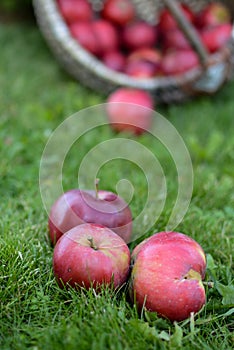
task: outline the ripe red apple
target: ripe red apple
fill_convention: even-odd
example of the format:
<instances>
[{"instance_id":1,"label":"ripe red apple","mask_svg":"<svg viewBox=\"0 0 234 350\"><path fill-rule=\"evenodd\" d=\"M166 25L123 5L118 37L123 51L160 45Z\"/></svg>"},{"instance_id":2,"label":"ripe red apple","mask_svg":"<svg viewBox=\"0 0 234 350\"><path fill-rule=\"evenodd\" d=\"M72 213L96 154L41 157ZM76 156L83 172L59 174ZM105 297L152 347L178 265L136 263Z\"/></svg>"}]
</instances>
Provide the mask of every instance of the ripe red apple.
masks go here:
<instances>
[{"instance_id":1,"label":"ripe red apple","mask_svg":"<svg viewBox=\"0 0 234 350\"><path fill-rule=\"evenodd\" d=\"M75 22L69 25L69 28L72 36L76 39L78 43L91 53L94 55L98 55L100 50L92 25L92 21L83 21L81 22Z\"/></svg>"},{"instance_id":2,"label":"ripe red apple","mask_svg":"<svg viewBox=\"0 0 234 350\"><path fill-rule=\"evenodd\" d=\"M117 49L119 45L119 39L117 30L114 25L110 22L106 20L102 19L97 19L92 22L92 31L93 31L96 38L96 41L98 45L99 49L99 54L101 54L110 51L117 50Z\"/></svg>"},{"instance_id":3,"label":"ripe red apple","mask_svg":"<svg viewBox=\"0 0 234 350\"><path fill-rule=\"evenodd\" d=\"M186 49L184 50L190 49L192 48L190 43L189 41L184 34L180 29L177 28L172 30L165 32L164 35L162 39L162 45L165 50L174 48L175 49Z\"/></svg>"},{"instance_id":4,"label":"ripe red apple","mask_svg":"<svg viewBox=\"0 0 234 350\"><path fill-rule=\"evenodd\" d=\"M157 65L160 64L162 57L161 51L158 49L156 48L152 48L145 47L141 48L131 52L128 57L128 61L145 60L153 63Z\"/></svg>"},{"instance_id":5,"label":"ripe red apple","mask_svg":"<svg viewBox=\"0 0 234 350\"><path fill-rule=\"evenodd\" d=\"M128 25L123 28L122 35L123 45L129 50L133 50L138 49L144 47L153 47L156 43L158 35L156 27L143 21L136 21Z\"/></svg>"},{"instance_id":6,"label":"ripe red apple","mask_svg":"<svg viewBox=\"0 0 234 350\"><path fill-rule=\"evenodd\" d=\"M132 76L140 78L144 78L156 76L161 74L161 63L162 55L160 51L158 49L154 48L144 48L146 47L135 50L132 53L128 55L124 72L129 75Z\"/></svg>"},{"instance_id":7,"label":"ripe red apple","mask_svg":"<svg viewBox=\"0 0 234 350\"><path fill-rule=\"evenodd\" d=\"M133 3L129 0L106 0L104 3L103 9L101 12L102 17L110 21L111 22L121 26L123 26L132 21L135 17L135 9Z\"/></svg>"},{"instance_id":8,"label":"ripe red apple","mask_svg":"<svg viewBox=\"0 0 234 350\"><path fill-rule=\"evenodd\" d=\"M161 66L162 72L166 75L175 75L184 73L194 68L199 66L199 59L196 53L192 50L171 50L173 51L168 51L164 56L162 60Z\"/></svg>"},{"instance_id":9,"label":"ripe red apple","mask_svg":"<svg viewBox=\"0 0 234 350\"><path fill-rule=\"evenodd\" d=\"M116 288L120 287L127 279L129 273L130 261L130 252L126 243L116 234L111 230L103 226L92 224L82 224L70 230L60 238L55 247L53 257L53 271L58 283L61 287L66 286L92 288L99 290L102 285L112 285Z\"/></svg>"},{"instance_id":10,"label":"ripe red apple","mask_svg":"<svg viewBox=\"0 0 234 350\"><path fill-rule=\"evenodd\" d=\"M139 244L132 252L133 269L131 275L131 291L132 297L134 297L139 308L145 307L149 311L156 312L163 317L167 318L172 321L181 321L189 317L192 312L197 313L206 302L205 290L201 280L205 278L206 262L206 258L203 250L199 244L191 238L181 233L173 232L160 232Z\"/></svg>"},{"instance_id":11,"label":"ripe red apple","mask_svg":"<svg viewBox=\"0 0 234 350\"><path fill-rule=\"evenodd\" d=\"M119 132L124 131L133 133L139 135L145 132L150 130L152 121L153 113L153 100L150 94L146 91L140 89L128 88L117 88L114 92L110 94L107 100L107 116L111 126L115 131Z\"/></svg>"},{"instance_id":12,"label":"ripe red apple","mask_svg":"<svg viewBox=\"0 0 234 350\"><path fill-rule=\"evenodd\" d=\"M58 6L62 16L68 24L79 21L87 21L92 19L93 17L93 13L91 5L87 0L58 0Z\"/></svg>"},{"instance_id":13,"label":"ripe red apple","mask_svg":"<svg viewBox=\"0 0 234 350\"><path fill-rule=\"evenodd\" d=\"M136 78L149 78L155 76L158 72L158 67L153 64L152 62L144 60L136 60L134 61L128 61L126 64L124 71L124 73L130 76L132 76Z\"/></svg>"},{"instance_id":14,"label":"ripe red apple","mask_svg":"<svg viewBox=\"0 0 234 350\"><path fill-rule=\"evenodd\" d=\"M167 8L166 8L162 10L162 11L159 18L159 24L160 32L163 36L167 31L169 31L179 27L177 22L171 13ZM190 7L185 4L179 4L180 8L181 8L182 12L187 19L188 20L192 23L193 23L195 19L195 15L191 9Z\"/></svg>"},{"instance_id":15,"label":"ripe red apple","mask_svg":"<svg viewBox=\"0 0 234 350\"><path fill-rule=\"evenodd\" d=\"M77 189L73 189L66 192L57 199L51 208L48 221L49 233L52 244L55 244L63 234L75 226L85 223L96 223L110 228L120 236L127 242L129 242L132 230L132 217L130 208L125 201L114 193L107 191L99 190L96 192L91 190L87 191Z\"/></svg>"},{"instance_id":16,"label":"ripe red apple","mask_svg":"<svg viewBox=\"0 0 234 350\"><path fill-rule=\"evenodd\" d=\"M105 20L101 19L97 19L92 21L84 21L72 23L69 27L72 35L82 46L94 55L99 56L106 52L110 51L117 50L119 44L119 40L118 33L115 27L109 22Z\"/></svg>"},{"instance_id":17,"label":"ripe red apple","mask_svg":"<svg viewBox=\"0 0 234 350\"><path fill-rule=\"evenodd\" d=\"M231 22L231 15L229 10L223 3L219 2L213 2L211 3L210 3L201 11L198 14L195 21L196 25L200 28L202 28L210 26L214 26Z\"/></svg>"},{"instance_id":18,"label":"ripe red apple","mask_svg":"<svg viewBox=\"0 0 234 350\"><path fill-rule=\"evenodd\" d=\"M120 51L115 50L113 51L109 51L103 54L102 59L103 63L109 68L119 72L123 71L126 63L126 56Z\"/></svg>"},{"instance_id":19,"label":"ripe red apple","mask_svg":"<svg viewBox=\"0 0 234 350\"><path fill-rule=\"evenodd\" d=\"M223 24L213 27L208 27L204 28L201 32L201 38L204 44L211 53L213 53L219 50L224 47L224 46L230 38L231 37L232 29L232 25L228 23L224 24Z\"/></svg>"}]
</instances>

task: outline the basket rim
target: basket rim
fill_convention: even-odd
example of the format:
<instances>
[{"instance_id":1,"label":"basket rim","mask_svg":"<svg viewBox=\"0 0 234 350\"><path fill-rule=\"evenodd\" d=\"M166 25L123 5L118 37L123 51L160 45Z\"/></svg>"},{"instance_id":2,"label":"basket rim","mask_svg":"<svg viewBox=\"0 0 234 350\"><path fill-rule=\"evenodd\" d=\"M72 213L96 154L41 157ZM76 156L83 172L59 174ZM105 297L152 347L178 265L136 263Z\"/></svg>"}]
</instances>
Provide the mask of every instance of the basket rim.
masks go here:
<instances>
[{"instance_id":1,"label":"basket rim","mask_svg":"<svg viewBox=\"0 0 234 350\"><path fill-rule=\"evenodd\" d=\"M33 0L33 4L35 11L37 21L39 26L50 46L52 39L55 45L60 45L63 50L67 55L71 55L77 64L81 65L99 78L121 86L134 87L152 90L160 88L165 89L171 86L183 86L197 80L205 70L200 67L194 68L184 73L172 76L159 76L147 78L138 78L132 77L124 73L115 71L107 67L104 63L81 46L76 39L72 37L68 27L59 11L56 0ZM222 61L224 54L222 49L220 51L210 55L211 62L213 63ZM234 25L233 28L232 35L230 39L234 40Z\"/></svg>"}]
</instances>

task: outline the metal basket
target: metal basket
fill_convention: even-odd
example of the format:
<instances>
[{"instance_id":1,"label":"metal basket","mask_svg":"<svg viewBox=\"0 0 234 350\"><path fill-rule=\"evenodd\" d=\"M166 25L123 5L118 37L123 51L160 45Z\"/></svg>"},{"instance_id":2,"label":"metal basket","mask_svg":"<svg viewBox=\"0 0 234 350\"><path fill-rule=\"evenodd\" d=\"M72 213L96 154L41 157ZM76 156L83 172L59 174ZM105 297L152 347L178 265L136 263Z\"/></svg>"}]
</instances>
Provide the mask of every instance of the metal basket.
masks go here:
<instances>
[{"instance_id":1,"label":"metal basket","mask_svg":"<svg viewBox=\"0 0 234 350\"><path fill-rule=\"evenodd\" d=\"M43 35L49 46L57 59L67 71L76 79L83 84L98 91L107 94L120 86L143 89L148 91L154 96L156 101L166 103L181 101L187 98L201 93L210 94L215 93L227 80L232 78L234 69L234 30L228 44L220 51L209 56L209 65L205 68L196 68L180 75L168 77L158 77L139 79L110 69L94 56L87 51L72 37L66 24L61 16L57 6L56 0L34 0L33 4L38 24ZM152 13L157 14L164 5L164 1L148 0L132 0L136 7L138 16L147 21L152 21ZM198 11L211 0L181 0L180 2L187 3L194 11ZM91 0L94 10L98 11L102 5L102 0ZM234 6L233 1L224 1L229 8L234 16Z\"/></svg>"}]
</instances>

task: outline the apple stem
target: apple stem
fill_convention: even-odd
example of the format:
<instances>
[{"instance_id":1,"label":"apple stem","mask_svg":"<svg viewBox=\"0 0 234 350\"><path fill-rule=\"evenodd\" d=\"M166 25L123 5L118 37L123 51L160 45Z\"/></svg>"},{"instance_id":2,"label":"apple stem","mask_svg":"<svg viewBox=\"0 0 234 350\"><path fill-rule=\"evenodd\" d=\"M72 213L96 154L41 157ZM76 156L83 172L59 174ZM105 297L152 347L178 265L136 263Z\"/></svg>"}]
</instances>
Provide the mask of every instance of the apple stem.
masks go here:
<instances>
[{"instance_id":1,"label":"apple stem","mask_svg":"<svg viewBox=\"0 0 234 350\"><path fill-rule=\"evenodd\" d=\"M95 181L95 187L96 199L98 199L99 198L98 193L98 187L100 179L96 178Z\"/></svg>"},{"instance_id":2,"label":"apple stem","mask_svg":"<svg viewBox=\"0 0 234 350\"><path fill-rule=\"evenodd\" d=\"M207 281L203 281L203 285L207 286L209 288L213 288L214 286L214 282L210 281L205 282Z\"/></svg>"},{"instance_id":3,"label":"apple stem","mask_svg":"<svg viewBox=\"0 0 234 350\"><path fill-rule=\"evenodd\" d=\"M97 247L94 243L93 237L89 237L91 238L88 238L88 240L90 243L90 247L95 250L97 250Z\"/></svg>"}]
</instances>

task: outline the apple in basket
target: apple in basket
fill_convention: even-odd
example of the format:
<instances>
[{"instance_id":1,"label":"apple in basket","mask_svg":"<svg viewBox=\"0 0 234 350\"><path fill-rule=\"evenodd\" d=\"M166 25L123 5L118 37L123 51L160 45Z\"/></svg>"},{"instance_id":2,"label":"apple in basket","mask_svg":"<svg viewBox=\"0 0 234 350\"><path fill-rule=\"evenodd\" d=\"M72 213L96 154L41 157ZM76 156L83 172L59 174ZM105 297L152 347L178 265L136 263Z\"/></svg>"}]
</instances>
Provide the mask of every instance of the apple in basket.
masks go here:
<instances>
[{"instance_id":1,"label":"apple in basket","mask_svg":"<svg viewBox=\"0 0 234 350\"><path fill-rule=\"evenodd\" d=\"M164 50L169 50L173 48L178 49L190 49L192 48L190 43L188 39L186 37L182 30L175 28L175 29L165 32L162 41L162 45Z\"/></svg>"},{"instance_id":2,"label":"apple in basket","mask_svg":"<svg viewBox=\"0 0 234 350\"><path fill-rule=\"evenodd\" d=\"M101 190L87 190L73 189L64 193L55 201L50 210L48 223L50 240L54 245L63 234L75 226L85 223L96 223L110 228L120 236L128 243L130 240L132 229L132 216L130 208L122 198L113 192Z\"/></svg>"},{"instance_id":3,"label":"apple in basket","mask_svg":"<svg viewBox=\"0 0 234 350\"><path fill-rule=\"evenodd\" d=\"M223 48L228 41L231 37L232 29L232 25L229 23L224 23L226 24L222 24L212 27L205 27L201 32L201 38L203 42L203 43L210 53L213 53Z\"/></svg>"},{"instance_id":4,"label":"apple in basket","mask_svg":"<svg viewBox=\"0 0 234 350\"><path fill-rule=\"evenodd\" d=\"M227 23L231 23L231 15L229 9L223 3L219 2L212 2L205 6L203 10L198 13L195 20L196 26L199 28L209 27Z\"/></svg>"},{"instance_id":5,"label":"apple in basket","mask_svg":"<svg viewBox=\"0 0 234 350\"><path fill-rule=\"evenodd\" d=\"M92 7L88 0L57 0L58 7L60 11L61 14L67 23L69 24L80 21L88 21L92 19L93 17L93 12Z\"/></svg>"},{"instance_id":6,"label":"apple in basket","mask_svg":"<svg viewBox=\"0 0 234 350\"><path fill-rule=\"evenodd\" d=\"M121 26L123 26L133 21L135 17L136 13L135 12L135 8L131 0L106 0L104 3L103 8L101 12L101 16L106 19L115 24Z\"/></svg>"},{"instance_id":7,"label":"apple in basket","mask_svg":"<svg viewBox=\"0 0 234 350\"><path fill-rule=\"evenodd\" d=\"M145 47L132 51L127 57L124 72L129 75L132 76L136 77L141 78L153 77L157 75L161 75L161 66L162 54L160 50L156 48L151 48Z\"/></svg>"},{"instance_id":8,"label":"apple in basket","mask_svg":"<svg viewBox=\"0 0 234 350\"><path fill-rule=\"evenodd\" d=\"M159 26L160 34L163 35L167 32L171 30L177 29L179 28L178 24L176 20L171 13L169 9L165 8L166 9L162 10L159 18ZM191 8L185 4L179 4L181 10L183 14L189 22L193 23L195 19L195 15Z\"/></svg>"},{"instance_id":9,"label":"apple in basket","mask_svg":"<svg viewBox=\"0 0 234 350\"><path fill-rule=\"evenodd\" d=\"M83 287L87 289L92 288L98 291L104 285L110 285L116 288L120 287L128 278L130 266L130 252L128 247L121 237L108 228L99 225L86 223L75 227L70 230L60 238L55 247L53 255L53 272L60 287L68 286L73 287Z\"/></svg>"},{"instance_id":10,"label":"apple in basket","mask_svg":"<svg viewBox=\"0 0 234 350\"><path fill-rule=\"evenodd\" d=\"M194 240L185 234L174 232L161 232L155 234L135 247L132 253L132 262L133 266L131 276L131 285L130 290L132 298L136 303L140 311L143 307L148 311L153 312L172 321L181 321L190 317L191 313L197 313L206 302L205 290L202 281L205 277L206 265L206 258L202 247Z\"/></svg>"},{"instance_id":11,"label":"apple in basket","mask_svg":"<svg viewBox=\"0 0 234 350\"><path fill-rule=\"evenodd\" d=\"M134 21L134 22L127 25L123 28L122 33L122 37L121 35L123 45L129 50L135 50L144 47L152 47L156 45L158 37L158 33L156 27L150 24L143 21Z\"/></svg>"},{"instance_id":12,"label":"apple in basket","mask_svg":"<svg viewBox=\"0 0 234 350\"><path fill-rule=\"evenodd\" d=\"M101 58L103 63L109 68L113 70L118 71L120 72L124 70L126 63L126 56L119 50L112 50L114 51L109 51L103 54L102 58Z\"/></svg>"},{"instance_id":13,"label":"apple in basket","mask_svg":"<svg viewBox=\"0 0 234 350\"><path fill-rule=\"evenodd\" d=\"M200 62L197 54L194 50L190 49L185 50L171 49L173 50L168 50L164 55L163 60L162 58L161 68L164 75L168 76L172 76L185 73L186 72L194 68L198 67Z\"/></svg>"},{"instance_id":14,"label":"apple in basket","mask_svg":"<svg viewBox=\"0 0 234 350\"><path fill-rule=\"evenodd\" d=\"M119 44L119 40L118 33L116 29L112 23L103 19L96 19L92 21L82 21L73 23L69 26L71 34L77 41L78 43L91 53L97 56L100 56L105 53L110 51L117 50Z\"/></svg>"}]
</instances>

